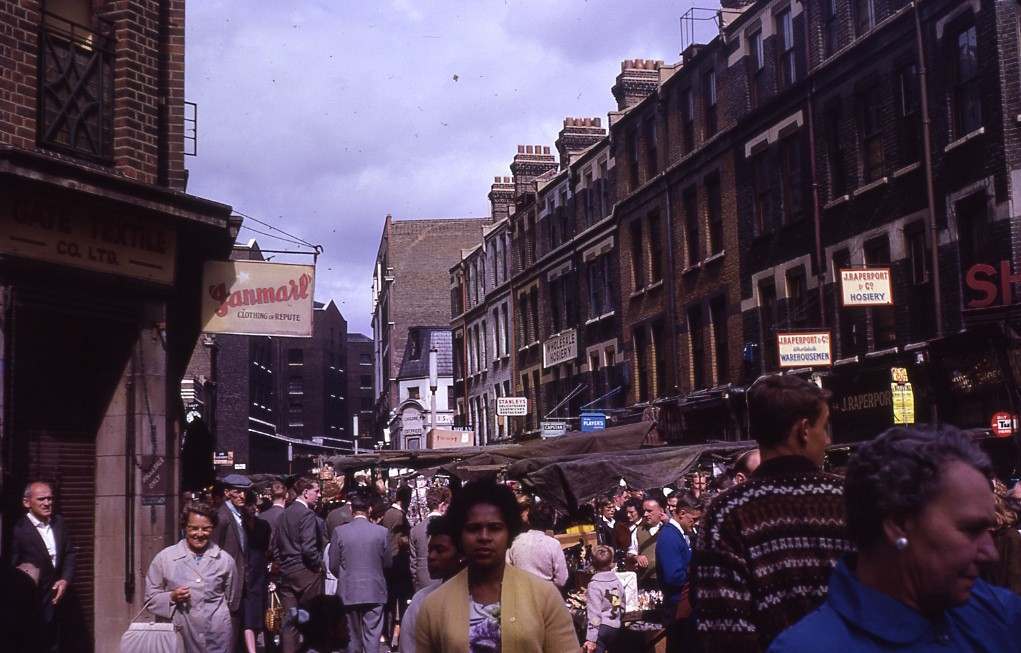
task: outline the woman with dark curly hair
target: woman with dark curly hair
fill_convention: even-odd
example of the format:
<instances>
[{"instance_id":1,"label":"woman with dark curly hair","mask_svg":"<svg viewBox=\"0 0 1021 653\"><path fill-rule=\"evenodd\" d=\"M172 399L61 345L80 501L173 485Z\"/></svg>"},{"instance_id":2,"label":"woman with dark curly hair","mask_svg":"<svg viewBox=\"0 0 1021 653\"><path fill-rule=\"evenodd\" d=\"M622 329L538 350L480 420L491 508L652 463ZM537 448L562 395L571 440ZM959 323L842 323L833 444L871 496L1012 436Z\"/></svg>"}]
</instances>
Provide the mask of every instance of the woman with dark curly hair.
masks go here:
<instances>
[{"instance_id":1,"label":"woman with dark curly hair","mask_svg":"<svg viewBox=\"0 0 1021 653\"><path fill-rule=\"evenodd\" d=\"M566 653L580 650L572 621L559 593L551 583L506 564L506 554L511 541L524 529L519 508L512 490L487 480L467 484L454 496L447 513L457 545L467 562L467 568L449 580L426 599L418 616L416 639L418 653Z\"/></svg>"},{"instance_id":2,"label":"woman with dark curly hair","mask_svg":"<svg viewBox=\"0 0 1021 653\"><path fill-rule=\"evenodd\" d=\"M180 629L187 653L228 653L233 650L231 617L228 605L237 590L236 565L232 557L209 539L217 522L217 511L207 504L193 503L186 506L182 513L182 528L186 535L181 541L160 551L150 564L145 583L145 606L156 616L171 619Z\"/></svg>"},{"instance_id":3,"label":"woman with dark curly hair","mask_svg":"<svg viewBox=\"0 0 1021 653\"><path fill-rule=\"evenodd\" d=\"M847 528L859 552L840 561L831 576L826 603L777 638L768 651L778 653L817 652L823 642L828 650L850 652L947 650L991 653L1021 650L1021 597L978 579L981 566L998 558L991 532L996 525L996 509L990 482L992 468L988 459L967 436L952 428L936 431L896 427L860 446L848 463L844 494L847 507Z\"/></svg>"}]
</instances>

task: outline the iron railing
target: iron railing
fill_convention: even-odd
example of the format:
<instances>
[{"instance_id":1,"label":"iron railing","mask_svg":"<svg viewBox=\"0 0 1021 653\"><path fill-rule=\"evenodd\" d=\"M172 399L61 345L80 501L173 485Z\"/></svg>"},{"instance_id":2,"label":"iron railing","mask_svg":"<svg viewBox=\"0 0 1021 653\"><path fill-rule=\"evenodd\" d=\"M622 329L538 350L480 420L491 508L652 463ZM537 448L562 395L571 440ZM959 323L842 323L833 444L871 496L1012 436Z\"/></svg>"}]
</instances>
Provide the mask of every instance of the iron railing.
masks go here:
<instances>
[{"instance_id":1,"label":"iron railing","mask_svg":"<svg viewBox=\"0 0 1021 653\"><path fill-rule=\"evenodd\" d=\"M113 134L113 74L115 53L112 26L97 17L94 30L52 14L44 12L39 29L38 96L38 119L37 140L41 146L106 163L112 160Z\"/></svg>"}]
</instances>

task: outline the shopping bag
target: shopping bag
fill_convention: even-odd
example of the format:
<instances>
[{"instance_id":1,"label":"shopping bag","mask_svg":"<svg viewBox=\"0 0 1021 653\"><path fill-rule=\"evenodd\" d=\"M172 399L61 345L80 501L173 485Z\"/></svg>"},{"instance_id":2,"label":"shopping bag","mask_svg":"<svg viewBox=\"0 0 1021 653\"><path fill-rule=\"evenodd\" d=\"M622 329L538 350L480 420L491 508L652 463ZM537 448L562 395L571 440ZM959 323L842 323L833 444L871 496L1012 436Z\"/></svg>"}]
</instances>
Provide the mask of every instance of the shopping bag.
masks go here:
<instances>
[{"instance_id":1,"label":"shopping bag","mask_svg":"<svg viewBox=\"0 0 1021 653\"><path fill-rule=\"evenodd\" d=\"M265 611L264 619L266 631L275 634L280 632L283 616L283 608L278 594L275 588L269 592L269 606Z\"/></svg>"}]
</instances>

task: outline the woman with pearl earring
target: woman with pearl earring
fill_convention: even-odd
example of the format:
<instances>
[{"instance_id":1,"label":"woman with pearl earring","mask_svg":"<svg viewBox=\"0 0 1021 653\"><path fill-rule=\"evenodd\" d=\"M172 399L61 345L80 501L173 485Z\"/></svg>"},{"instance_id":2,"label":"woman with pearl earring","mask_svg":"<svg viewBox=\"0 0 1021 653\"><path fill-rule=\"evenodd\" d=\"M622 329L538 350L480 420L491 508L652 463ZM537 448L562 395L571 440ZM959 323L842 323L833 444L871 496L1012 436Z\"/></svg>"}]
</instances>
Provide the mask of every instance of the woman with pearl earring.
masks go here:
<instances>
[{"instance_id":1,"label":"woman with pearl earring","mask_svg":"<svg viewBox=\"0 0 1021 653\"><path fill-rule=\"evenodd\" d=\"M995 653L1021 650L1021 597L978 579L981 566L998 558L991 531L997 524L989 458L965 435L950 427L937 432L913 428L893 428L859 448L849 462L844 489L848 531L859 552L842 560L833 571L826 603L779 636L769 649L770 653L816 652L823 641L827 649L845 653L890 651L909 652L938 650Z\"/></svg>"}]
</instances>

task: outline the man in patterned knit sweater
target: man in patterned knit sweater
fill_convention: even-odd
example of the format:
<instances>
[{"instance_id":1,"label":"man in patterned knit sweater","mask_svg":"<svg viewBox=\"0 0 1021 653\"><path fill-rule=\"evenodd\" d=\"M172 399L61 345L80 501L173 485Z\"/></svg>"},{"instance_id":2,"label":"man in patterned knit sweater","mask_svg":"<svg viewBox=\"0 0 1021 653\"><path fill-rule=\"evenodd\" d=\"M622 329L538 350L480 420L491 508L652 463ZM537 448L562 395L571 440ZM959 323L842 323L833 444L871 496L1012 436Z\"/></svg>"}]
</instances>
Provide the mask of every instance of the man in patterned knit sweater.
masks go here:
<instances>
[{"instance_id":1,"label":"man in patterned knit sweater","mask_svg":"<svg viewBox=\"0 0 1021 653\"><path fill-rule=\"evenodd\" d=\"M716 496L704 515L692 563L691 580L700 649L712 653L764 651L780 632L819 606L826 597L829 575L840 556L854 549L846 534L841 478L820 471L829 439L829 392L795 376L769 376L754 383L747 396L750 430L760 446L761 464L747 481Z\"/></svg>"}]
</instances>

